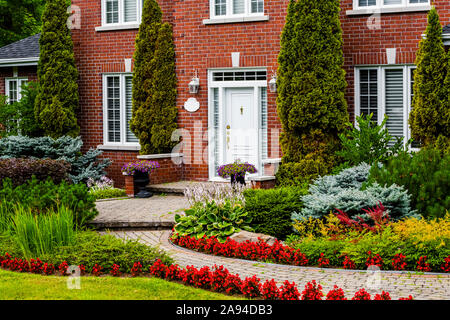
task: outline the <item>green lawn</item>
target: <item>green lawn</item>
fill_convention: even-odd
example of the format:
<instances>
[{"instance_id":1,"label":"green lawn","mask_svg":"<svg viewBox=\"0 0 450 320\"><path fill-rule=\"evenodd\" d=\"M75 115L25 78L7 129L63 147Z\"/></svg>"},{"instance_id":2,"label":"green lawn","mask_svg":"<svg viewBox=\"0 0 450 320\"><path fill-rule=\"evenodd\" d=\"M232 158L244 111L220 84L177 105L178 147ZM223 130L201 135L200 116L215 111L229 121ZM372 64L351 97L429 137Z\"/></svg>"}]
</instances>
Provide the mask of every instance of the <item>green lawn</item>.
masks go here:
<instances>
[{"instance_id":1,"label":"green lawn","mask_svg":"<svg viewBox=\"0 0 450 320\"><path fill-rule=\"evenodd\" d=\"M0 270L0 300L12 300L16 299L25 300L220 300L237 299L232 297L199 289L193 288L159 279L155 278L116 278L108 276L106 277L81 277L81 290L69 290L67 286L67 277L47 276L13 272Z\"/></svg>"}]
</instances>

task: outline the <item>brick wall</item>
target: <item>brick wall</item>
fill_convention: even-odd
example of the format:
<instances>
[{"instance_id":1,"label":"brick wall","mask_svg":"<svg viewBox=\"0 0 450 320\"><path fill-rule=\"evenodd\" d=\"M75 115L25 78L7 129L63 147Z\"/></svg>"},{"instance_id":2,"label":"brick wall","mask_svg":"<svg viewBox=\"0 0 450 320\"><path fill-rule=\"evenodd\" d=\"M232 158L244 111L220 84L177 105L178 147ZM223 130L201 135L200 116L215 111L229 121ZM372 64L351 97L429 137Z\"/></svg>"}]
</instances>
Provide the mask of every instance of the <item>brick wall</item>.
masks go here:
<instances>
[{"instance_id":1,"label":"brick wall","mask_svg":"<svg viewBox=\"0 0 450 320\"><path fill-rule=\"evenodd\" d=\"M386 48L397 48L397 64L414 64L416 53L421 36L424 32L427 24L427 12L395 13L385 14L381 14L378 20L373 20L374 17L370 15L364 15L352 16L346 15L346 11L352 9L352 0L341 0L341 20L343 31L344 45L345 69L347 73L347 78L348 86L346 95L348 103L351 119L354 119L354 67L357 65L375 65L386 64ZM450 2L446 0L434 0L433 3L437 9L443 26L450 24ZM379 27L373 28L373 22L379 23Z\"/></svg>"},{"instance_id":2,"label":"brick wall","mask_svg":"<svg viewBox=\"0 0 450 320\"><path fill-rule=\"evenodd\" d=\"M18 77L21 77L28 78L28 81L37 81L37 67L35 66L27 66L25 67L18 67ZM6 67L4 68L0 68L0 95L8 95L5 91L6 82L6 78L9 78L14 76L13 71L13 67Z\"/></svg>"},{"instance_id":3,"label":"brick wall","mask_svg":"<svg viewBox=\"0 0 450 320\"><path fill-rule=\"evenodd\" d=\"M266 0L265 13L271 19L266 22L238 23L231 24L205 25L201 22L209 17L209 0L158 0L164 13L164 20L173 23L176 52L176 69L179 86L177 101L179 112L179 127L189 130L192 136L202 137L202 133L194 130L196 124L206 129L208 124L207 68L231 67L231 52L241 52L241 67L266 67L270 76L277 67L277 56L279 51L280 35L285 19L288 0ZM79 75L81 111L79 116L85 148L96 147L103 143L102 100L102 72L124 72L124 59L132 58L137 30L102 32L96 32L94 28L101 25L101 0L72 0L73 4L80 6L82 17L81 29L72 31ZM397 48L398 63L413 63L420 38L426 26L426 12L382 14L379 29L369 29L367 25L370 15L356 16L346 16L346 11L352 9L352 0L341 0L341 20L344 33L344 54L348 85L347 96L350 114L353 120L354 109L353 70L356 64L386 64L386 48ZM194 180L206 180L208 176L208 161L197 161L208 154L206 140L196 145L192 143L191 160L188 153L185 157L193 163L184 167L183 178ZM109 170L111 175L119 185L123 183L119 170L123 163L135 159L137 152L105 152L105 156L115 161ZM189 113L183 109L184 102L191 96L188 91L188 84L192 78L194 69L198 70L200 79L200 91L195 97L200 103L200 109L194 113ZM275 94L268 92L269 136L281 127L276 113ZM434 1L444 24L450 23L450 3L445 0ZM278 139L269 139L269 150L276 150L268 156L273 159L279 157Z\"/></svg>"}]
</instances>

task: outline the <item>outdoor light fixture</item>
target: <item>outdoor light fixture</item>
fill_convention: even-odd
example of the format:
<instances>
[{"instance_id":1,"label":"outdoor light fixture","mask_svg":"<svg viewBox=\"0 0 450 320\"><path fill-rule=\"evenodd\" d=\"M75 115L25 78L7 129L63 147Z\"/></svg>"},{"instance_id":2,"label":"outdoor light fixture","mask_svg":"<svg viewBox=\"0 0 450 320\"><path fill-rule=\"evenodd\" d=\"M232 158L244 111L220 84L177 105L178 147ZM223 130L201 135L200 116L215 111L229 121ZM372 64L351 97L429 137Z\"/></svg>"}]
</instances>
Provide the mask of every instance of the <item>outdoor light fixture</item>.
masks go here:
<instances>
[{"instance_id":1,"label":"outdoor light fixture","mask_svg":"<svg viewBox=\"0 0 450 320\"><path fill-rule=\"evenodd\" d=\"M199 81L200 83L198 76L197 77L197 72L195 72L195 76L194 76L189 84L189 92L192 94L197 94L199 89Z\"/></svg>"},{"instance_id":2,"label":"outdoor light fixture","mask_svg":"<svg viewBox=\"0 0 450 320\"><path fill-rule=\"evenodd\" d=\"M272 77L272 78L269 82L269 87L270 91L274 93L277 92L277 77L275 73Z\"/></svg>"}]
</instances>

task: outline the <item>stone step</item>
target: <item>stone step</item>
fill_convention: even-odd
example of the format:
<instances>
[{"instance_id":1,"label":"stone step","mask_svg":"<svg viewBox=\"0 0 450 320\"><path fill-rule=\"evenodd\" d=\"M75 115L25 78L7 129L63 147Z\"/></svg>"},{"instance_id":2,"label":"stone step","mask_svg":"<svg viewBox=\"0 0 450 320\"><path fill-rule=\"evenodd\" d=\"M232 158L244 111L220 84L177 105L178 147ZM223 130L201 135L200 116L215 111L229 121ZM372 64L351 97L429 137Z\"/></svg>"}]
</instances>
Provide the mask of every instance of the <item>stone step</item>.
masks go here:
<instances>
[{"instance_id":1,"label":"stone step","mask_svg":"<svg viewBox=\"0 0 450 320\"><path fill-rule=\"evenodd\" d=\"M172 230L176 222L170 221L122 221L93 221L88 225L96 230L107 230L109 229L118 231L123 230L148 230L146 231L155 230Z\"/></svg>"},{"instance_id":2,"label":"stone step","mask_svg":"<svg viewBox=\"0 0 450 320\"><path fill-rule=\"evenodd\" d=\"M200 181L179 181L177 182L168 183L160 184L151 184L147 186L150 191L156 193L161 193L173 195L184 195L184 190L188 187L190 187L203 184L211 184L214 182Z\"/></svg>"}]
</instances>

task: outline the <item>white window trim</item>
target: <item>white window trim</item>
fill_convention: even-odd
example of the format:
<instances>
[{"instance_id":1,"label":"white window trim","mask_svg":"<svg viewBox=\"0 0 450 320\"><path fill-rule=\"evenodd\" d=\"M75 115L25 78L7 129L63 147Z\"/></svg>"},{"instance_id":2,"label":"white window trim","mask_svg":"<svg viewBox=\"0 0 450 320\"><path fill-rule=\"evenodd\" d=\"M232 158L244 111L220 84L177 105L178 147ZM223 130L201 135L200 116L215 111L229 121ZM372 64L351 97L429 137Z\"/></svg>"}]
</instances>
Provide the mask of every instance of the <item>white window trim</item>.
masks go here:
<instances>
[{"instance_id":1,"label":"white window trim","mask_svg":"<svg viewBox=\"0 0 450 320\"><path fill-rule=\"evenodd\" d=\"M119 22L117 23L107 23L106 12L106 0L101 0L101 26L94 29L99 32L104 31L124 30L131 29L138 29L140 25L142 17L143 6L142 5L143 2L141 0L137 0L137 21L127 22L124 21L124 0L118 0L119 12L118 10Z\"/></svg>"},{"instance_id":2,"label":"white window trim","mask_svg":"<svg viewBox=\"0 0 450 320\"><path fill-rule=\"evenodd\" d=\"M254 101L260 104L260 96L259 92L262 87L268 88L267 80L241 81L214 81L213 76L214 72L250 71L267 71L267 68L222 68L214 69L208 69L208 147L209 181L215 181L222 182L227 180L220 177L216 177L215 173L214 152L215 147L214 132L214 116L213 93L213 89L219 89L219 132L224 132L225 128L224 116L224 99L225 89L230 88L254 88ZM263 155L259 154L258 163L256 165L259 173L263 172L263 165L261 157ZM258 128L261 128L261 115L260 108L256 108L256 118L258 122ZM222 150L225 142L223 139L218 139L219 149ZM261 147L261 136L259 135L258 147Z\"/></svg>"},{"instance_id":3,"label":"white window trim","mask_svg":"<svg viewBox=\"0 0 450 320\"><path fill-rule=\"evenodd\" d=\"M7 98L5 102L10 103L9 93L10 87L10 82L15 81L17 81L17 102L19 102L21 100L22 96L22 82L24 81L28 82L28 78L26 77L8 77L10 78L5 78L5 94Z\"/></svg>"},{"instance_id":4,"label":"white window trim","mask_svg":"<svg viewBox=\"0 0 450 320\"><path fill-rule=\"evenodd\" d=\"M230 23L241 22L266 21L269 20L269 16L265 16L265 10L266 0L263 5L263 12L251 13L251 0L245 0L245 8L243 14L233 14L233 0L226 0L226 4L227 8L226 11L227 15L215 15L215 0L210 0L210 19L203 20L204 25L205 24Z\"/></svg>"},{"instance_id":5,"label":"white window trim","mask_svg":"<svg viewBox=\"0 0 450 320\"><path fill-rule=\"evenodd\" d=\"M430 0L428 0L428 3L410 3L410 0L402 0L402 4L385 5L383 0L376 0L376 5L372 6L359 6L359 0L353 0L353 10L346 11L346 15L356 15L378 13L399 13L406 12L425 11L429 11L431 8Z\"/></svg>"},{"instance_id":6,"label":"white window trim","mask_svg":"<svg viewBox=\"0 0 450 320\"><path fill-rule=\"evenodd\" d=\"M406 119L403 124L403 130L404 144L406 144L411 137L411 131L409 125L409 116L412 108L411 93L411 69L417 69L415 65L410 64L406 65L402 65L358 66L354 68L354 78L355 88L354 93L355 111L354 109L355 117L355 126L357 126L356 117L361 116L360 105L360 70L377 70L378 98L378 117L377 121L378 125L381 125L384 119L386 109L385 88L385 70L392 69L403 69L403 100L405 105L403 107L404 119ZM410 147L410 151L416 151L419 149Z\"/></svg>"},{"instance_id":7,"label":"white window trim","mask_svg":"<svg viewBox=\"0 0 450 320\"><path fill-rule=\"evenodd\" d=\"M139 143L135 143L127 142L126 139L127 128L126 127L126 93L125 78L132 75L132 73L105 73L102 80L103 104L103 145L98 147L98 149L109 150L139 150L140 146ZM112 142L108 141L108 124L107 101L107 77L119 76L120 80L120 132L121 142Z\"/></svg>"}]
</instances>

